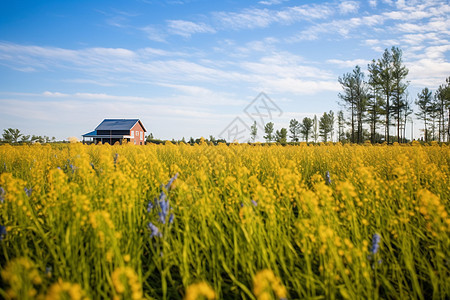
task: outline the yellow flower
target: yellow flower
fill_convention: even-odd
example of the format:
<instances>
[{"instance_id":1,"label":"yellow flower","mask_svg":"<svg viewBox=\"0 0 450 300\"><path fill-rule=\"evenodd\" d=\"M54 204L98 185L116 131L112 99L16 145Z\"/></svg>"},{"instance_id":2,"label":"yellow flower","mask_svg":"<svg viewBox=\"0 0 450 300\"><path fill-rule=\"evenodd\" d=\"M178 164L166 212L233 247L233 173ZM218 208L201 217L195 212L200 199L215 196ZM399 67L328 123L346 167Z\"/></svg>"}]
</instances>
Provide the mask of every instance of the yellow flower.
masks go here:
<instances>
[{"instance_id":1,"label":"yellow flower","mask_svg":"<svg viewBox=\"0 0 450 300\"><path fill-rule=\"evenodd\" d=\"M215 299L215 294L214 290L206 283L204 282L200 282L190 285L186 290L186 295L184 299L187 300L195 300L200 298L198 297L203 297L209 300Z\"/></svg>"},{"instance_id":2,"label":"yellow flower","mask_svg":"<svg viewBox=\"0 0 450 300\"><path fill-rule=\"evenodd\" d=\"M88 299L84 296L84 292L79 284L71 284L73 283L63 281L60 277L57 282L51 285L46 295L45 300L59 300L66 299L75 300Z\"/></svg>"},{"instance_id":3,"label":"yellow flower","mask_svg":"<svg viewBox=\"0 0 450 300\"><path fill-rule=\"evenodd\" d=\"M137 275L131 267L119 267L113 272L111 276L114 288L117 294L122 295L124 299L131 298L134 300L138 300L143 298L142 286Z\"/></svg>"},{"instance_id":4,"label":"yellow flower","mask_svg":"<svg viewBox=\"0 0 450 300\"><path fill-rule=\"evenodd\" d=\"M269 269L265 269L258 272L255 276L253 280L253 292L258 300L263 299L272 299L271 294L274 293L278 299L285 299L287 296L287 291L283 284L282 284L280 279L274 275L273 271Z\"/></svg>"}]
</instances>

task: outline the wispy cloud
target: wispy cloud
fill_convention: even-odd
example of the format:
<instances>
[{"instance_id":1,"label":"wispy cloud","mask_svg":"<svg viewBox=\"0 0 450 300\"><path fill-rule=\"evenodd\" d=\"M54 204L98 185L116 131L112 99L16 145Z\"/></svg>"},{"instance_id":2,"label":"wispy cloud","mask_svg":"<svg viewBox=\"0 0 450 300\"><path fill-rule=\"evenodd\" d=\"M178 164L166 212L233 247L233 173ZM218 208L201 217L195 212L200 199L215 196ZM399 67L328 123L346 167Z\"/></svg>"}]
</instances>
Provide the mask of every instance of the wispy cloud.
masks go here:
<instances>
[{"instance_id":1,"label":"wispy cloud","mask_svg":"<svg viewBox=\"0 0 450 300\"><path fill-rule=\"evenodd\" d=\"M333 75L329 72L307 64L300 57L287 52L279 52L275 51L263 52L264 44L253 43L249 44L254 54L254 47L260 47L263 55L260 59L249 56L237 61L219 60L212 61L205 59L195 59L182 52L173 52L151 48L144 48L133 51L119 48L89 48L77 50L49 47L25 46L8 43L0 43L0 62L11 67L29 66L35 68L37 72L47 70L69 69L80 73L78 81L85 76L85 80L98 81L105 85L151 84L193 91L194 89L201 94L205 89L193 88L191 83L214 84L222 85L226 82L237 84L247 83L252 88L260 87L261 82L270 87L276 84L277 80L334 80ZM306 92L308 93L321 91L318 85L316 89L311 89ZM212 100L215 96L219 100L216 94L207 94ZM297 94L302 90L296 89L289 89Z\"/></svg>"},{"instance_id":2,"label":"wispy cloud","mask_svg":"<svg viewBox=\"0 0 450 300\"><path fill-rule=\"evenodd\" d=\"M277 10L264 8L264 9L255 8L251 9L246 9L239 12L217 12L213 13L213 18L223 29L242 29L265 28L274 23L289 24L301 21L319 19L323 19L333 14L333 8L328 4L321 5L308 5L287 7Z\"/></svg>"},{"instance_id":3,"label":"wispy cloud","mask_svg":"<svg viewBox=\"0 0 450 300\"><path fill-rule=\"evenodd\" d=\"M287 1L290 1L288 0L267 0L263 1L260 1L258 2L259 4L271 6L272 5L277 5Z\"/></svg>"},{"instance_id":4,"label":"wispy cloud","mask_svg":"<svg viewBox=\"0 0 450 300\"><path fill-rule=\"evenodd\" d=\"M195 23L190 21L178 20L169 20L168 22L167 20L169 31L170 33L178 35L185 37L189 37L193 34L198 33L215 33L216 31L210 26L203 23Z\"/></svg>"},{"instance_id":5,"label":"wispy cloud","mask_svg":"<svg viewBox=\"0 0 450 300\"><path fill-rule=\"evenodd\" d=\"M359 3L354 1L344 1L339 4L339 9L341 14L355 13L358 11L359 7Z\"/></svg>"},{"instance_id":6,"label":"wispy cloud","mask_svg":"<svg viewBox=\"0 0 450 300\"><path fill-rule=\"evenodd\" d=\"M147 37L149 39L156 42L166 42L166 39L167 35L164 30L155 28L156 27L150 26L147 26L139 28Z\"/></svg>"},{"instance_id":7,"label":"wispy cloud","mask_svg":"<svg viewBox=\"0 0 450 300\"><path fill-rule=\"evenodd\" d=\"M450 34L450 5L433 1L427 5L400 5L399 9L377 14L368 15L360 17L354 17L347 19L337 19L327 22L315 24L301 31L295 35L286 40L295 42L318 39L323 35L338 34L342 37L346 38L350 37L350 33L361 34L356 30L362 27L366 27L376 32L386 30L386 24L392 24L388 30L406 32L423 32L437 30L442 33ZM342 2L340 6L344 11L351 9L353 6L352 2ZM423 24L417 22L421 20L426 20ZM357 9L357 4L355 4L354 9Z\"/></svg>"},{"instance_id":8,"label":"wispy cloud","mask_svg":"<svg viewBox=\"0 0 450 300\"><path fill-rule=\"evenodd\" d=\"M362 59L345 60L333 59L329 59L331 60L327 60L327 63L338 65L339 67L348 69L353 68L358 65L359 66L364 68L365 67L371 62L370 60Z\"/></svg>"}]
</instances>

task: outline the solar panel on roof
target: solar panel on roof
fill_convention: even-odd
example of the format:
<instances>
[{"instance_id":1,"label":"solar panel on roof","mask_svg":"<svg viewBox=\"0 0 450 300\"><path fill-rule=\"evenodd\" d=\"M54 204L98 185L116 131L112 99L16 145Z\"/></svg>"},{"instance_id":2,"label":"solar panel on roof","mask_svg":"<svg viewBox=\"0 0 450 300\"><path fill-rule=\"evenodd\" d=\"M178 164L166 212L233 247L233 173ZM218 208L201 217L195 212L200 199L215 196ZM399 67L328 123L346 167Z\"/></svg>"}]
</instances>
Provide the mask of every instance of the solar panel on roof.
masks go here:
<instances>
[{"instance_id":1,"label":"solar panel on roof","mask_svg":"<svg viewBox=\"0 0 450 300\"><path fill-rule=\"evenodd\" d=\"M106 119L94 130L130 130L139 120L137 119Z\"/></svg>"}]
</instances>

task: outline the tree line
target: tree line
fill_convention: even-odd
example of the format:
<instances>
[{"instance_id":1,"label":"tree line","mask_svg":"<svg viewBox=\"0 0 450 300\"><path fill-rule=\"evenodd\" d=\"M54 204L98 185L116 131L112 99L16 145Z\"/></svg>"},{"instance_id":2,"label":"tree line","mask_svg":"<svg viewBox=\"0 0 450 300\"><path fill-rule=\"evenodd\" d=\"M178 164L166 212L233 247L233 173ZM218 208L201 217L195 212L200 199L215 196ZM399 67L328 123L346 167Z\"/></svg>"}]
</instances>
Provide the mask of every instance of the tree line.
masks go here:
<instances>
[{"instance_id":1,"label":"tree line","mask_svg":"<svg viewBox=\"0 0 450 300\"><path fill-rule=\"evenodd\" d=\"M359 143L363 142L366 130L370 130L369 134L371 143L383 141L394 142L406 142L406 125L408 120L412 122L413 112L419 119L424 121L423 133L426 142L431 140L444 141L449 141L450 137L449 121L450 117L450 77L433 93L426 87L416 96L415 103L418 110L414 113L412 103L407 90L409 82L405 80L409 71L403 63L401 49L393 47L385 50L381 58L372 61L368 66L368 74L367 78L358 65L352 71L338 78L343 90L338 96L340 100L339 104L348 112L348 118L344 120L344 124L350 127L347 137L350 142ZM390 137L390 130L393 126L396 130L396 136ZM377 131L382 128L382 133Z\"/></svg>"},{"instance_id":2,"label":"tree line","mask_svg":"<svg viewBox=\"0 0 450 300\"><path fill-rule=\"evenodd\" d=\"M27 135L21 133L19 129L8 128L3 130L2 139L3 142L12 144L19 143L33 143L37 142L42 143L56 142L56 138L54 137L51 138L47 136Z\"/></svg>"},{"instance_id":3,"label":"tree line","mask_svg":"<svg viewBox=\"0 0 450 300\"><path fill-rule=\"evenodd\" d=\"M289 128L283 128L275 131L273 122L265 123L264 130L265 135L263 137L269 144L270 142L287 143L289 136L291 142L298 142L302 139L307 142L311 141L318 142L320 137L323 142L333 141L335 118L333 110L328 112L326 112L318 119L316 115L312 118L307 117L303 118L301 122L295 119L290 120ZM255 142L258 135L258 129L256 121L251 127L251 141Z\"/></svg>"}]
</instances>

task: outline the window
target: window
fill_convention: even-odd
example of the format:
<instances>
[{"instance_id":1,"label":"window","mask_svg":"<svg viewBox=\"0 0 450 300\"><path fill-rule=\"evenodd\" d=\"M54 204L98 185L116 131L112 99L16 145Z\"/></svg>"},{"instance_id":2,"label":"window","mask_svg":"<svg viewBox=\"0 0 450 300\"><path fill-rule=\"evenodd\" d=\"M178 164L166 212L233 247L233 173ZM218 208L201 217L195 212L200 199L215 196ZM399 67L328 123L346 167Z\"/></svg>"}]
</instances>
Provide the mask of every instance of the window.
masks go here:
<instances>
[{"instance_id":1,"label":"window","mask_svg":"<svg viewBox=\"0 0 450 300\"><path fill-rule=\"evenodd\" d=\"M134 131L131 131L131 137L135 138L134 137Z\"/></svg>"},{"instance_id":2,"label":"window","mask_svg":"<svg viewBox=\"0 0 450 300\"><path fill-rule=\"evenodd\" d=\"M144 135L143 131L141 131L141 132L141 140L145 139L144 138L143 134Z\"/></svg>"}]
</instances>

